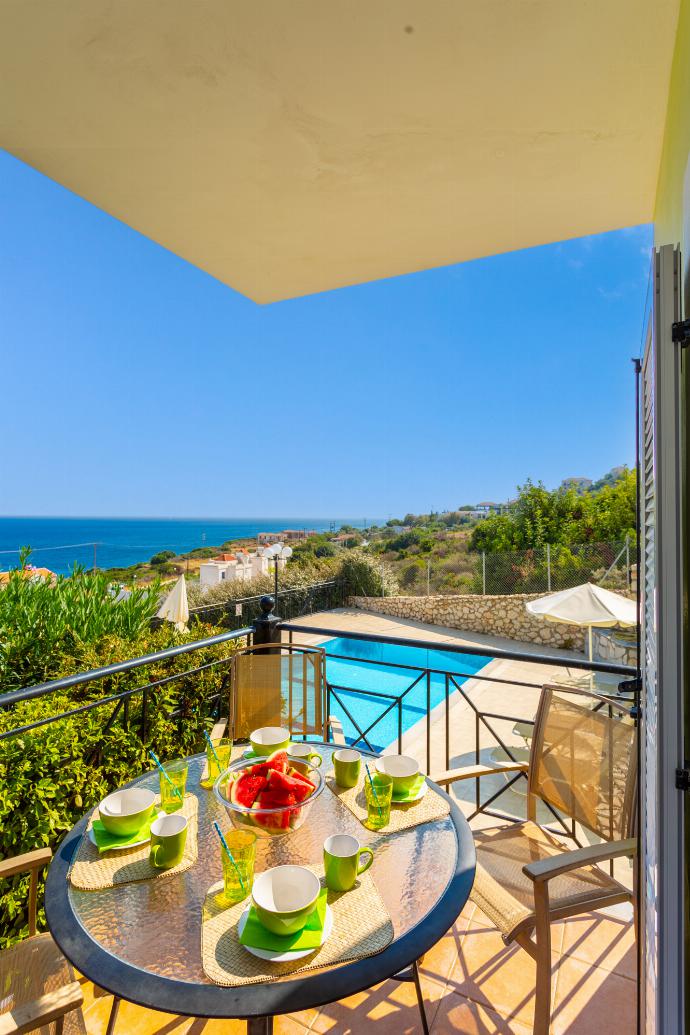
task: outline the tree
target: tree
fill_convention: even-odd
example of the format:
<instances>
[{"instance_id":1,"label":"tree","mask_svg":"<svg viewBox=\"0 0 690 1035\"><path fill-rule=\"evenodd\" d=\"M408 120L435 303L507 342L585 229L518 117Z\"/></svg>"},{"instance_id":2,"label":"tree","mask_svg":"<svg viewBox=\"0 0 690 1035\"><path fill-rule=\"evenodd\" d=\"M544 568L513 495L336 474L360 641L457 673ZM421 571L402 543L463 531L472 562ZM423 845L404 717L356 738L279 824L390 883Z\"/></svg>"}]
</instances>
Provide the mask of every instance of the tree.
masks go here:
<instances>
[{"instance_id":1,"label":"tree","mask_svg":"<svg viewBox=\"0 0 690 1035\"><path fill-rule=\"evenodd\" d=\"M167 561L175 557L176 555L174 551L164 550L154 555L150 560L150 565L163 565Z\"/></svg>"}]
</instances>

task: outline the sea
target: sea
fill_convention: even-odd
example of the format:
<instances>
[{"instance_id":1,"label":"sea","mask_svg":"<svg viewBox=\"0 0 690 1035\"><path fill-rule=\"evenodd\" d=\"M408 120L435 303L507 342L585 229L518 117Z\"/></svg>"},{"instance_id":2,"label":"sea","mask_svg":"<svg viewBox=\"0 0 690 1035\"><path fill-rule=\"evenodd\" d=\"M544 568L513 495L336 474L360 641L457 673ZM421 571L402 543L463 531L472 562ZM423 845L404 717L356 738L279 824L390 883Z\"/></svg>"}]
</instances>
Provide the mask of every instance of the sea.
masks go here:
<instances>
[{"instance_id":1,"label":"sea","mask_svg":"<svg viewBox=\"0 0 690 1035\"><path fill-rule=\"evenodd\" d=\"M198 547L218 546L229 540L255 537L261 531L278 533L284 529L299 529L327 531L349 524L355 527L365 527L366 519L344 518L169 518L19 517L0 517L0 570L7 570L18 565L20 547L31 547L30 564L48 568L58 574L70 574L75 564L91 568L95 565L99 568L126 567L147 560L160 550L172 550L178 553L186 553Z\"/></svg>"}]
</instances>

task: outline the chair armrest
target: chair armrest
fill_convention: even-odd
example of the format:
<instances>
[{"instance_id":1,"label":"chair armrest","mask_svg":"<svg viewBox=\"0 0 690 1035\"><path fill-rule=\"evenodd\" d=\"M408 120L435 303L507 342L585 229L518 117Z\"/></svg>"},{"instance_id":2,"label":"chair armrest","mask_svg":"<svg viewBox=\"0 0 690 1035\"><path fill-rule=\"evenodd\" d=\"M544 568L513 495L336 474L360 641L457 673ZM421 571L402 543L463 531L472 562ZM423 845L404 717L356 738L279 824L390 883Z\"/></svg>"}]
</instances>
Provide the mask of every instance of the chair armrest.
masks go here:
<instances>
[{"instance_id":1,"label":"chair armrest","mask_svg":"<svg viewBox=\"0 0 690 1035\"><path fill-rule=\"evenodd\" d=\"M27 853L0 861L0 879L8 878L19 873L40 869L47 865L50 861L52 857L52 850L48 847L43 847Z\"/></svg>"},{"instance_id":2,"label":"chair armrest","mask_svg":"<svg viewBox=\"0 0 690 1035\"><path fill-rule=\"evenodd\" d=\"M334 716L329 716L328 721L328 726L330 729L334 743L340 746L346 746L346 741L342 725L339 719Z\"/></svg>"},{"instance_id":3,"label":"chair armrest","mask_svg":"<svg viewBox=\"0 0 690 1035\"><path fill-rule=\"evenodd\" d=\"M478 765L440 772L429 777L432 781L441 786L447 786L455 782L485 776L513 772L528 772L528 763L509 763L505 765L495 766Z\"/></svg>"},{"instance_id":4,"label":"chair armrest","mask_svg":"<svg viewBox=\"0 0 690 1035\"><path fill-rule=\"evenodd\" d=\"M557 876L575 869L622 857L633 857L637 851L637 840L633 838L620 841L608 842L564 852L558 855L527 864L522 869L523 873L533 881L537 883L549 880Z\"/></svg>"},{"instance_id":5,"label":"chair armrest","mask_svg":"<svg viewBox=\"0 0 690 1035\"><path fill-rule=\"evenodd\" d=\"M33 1031L37 1028L49 1024L80 1006L83 1001L82 987L78 981L74 981L56 990L50 992L31 1002L24 1004L12 1011L0 1015L0 1035L19 1035Z\"/></svg>"}]
</instances>

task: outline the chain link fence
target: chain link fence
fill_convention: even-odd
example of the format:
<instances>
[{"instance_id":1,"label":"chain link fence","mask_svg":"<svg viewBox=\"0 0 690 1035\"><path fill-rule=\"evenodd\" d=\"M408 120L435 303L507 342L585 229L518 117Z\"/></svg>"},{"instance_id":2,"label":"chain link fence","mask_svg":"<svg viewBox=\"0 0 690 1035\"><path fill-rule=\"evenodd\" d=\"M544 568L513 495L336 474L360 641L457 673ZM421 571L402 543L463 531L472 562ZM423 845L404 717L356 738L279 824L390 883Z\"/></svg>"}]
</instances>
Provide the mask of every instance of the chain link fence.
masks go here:
<instances>
[{"instance_id":1,"label":"chain link fence","mask_svg":"<svg viewBox=\"0 0 690 1035\"><path fill-rule=\"evenodd\" d=\"M400 573L400 594L424 595L428 593L501 595L555 592L576 586L588 581L618 592L634 592L638 558L636 544L630 539L614 542L581 544L565 546L548 546L531 550L466 553L446 561L432 558L422 562L418 561Z\"/></svg>"}]
</instances>

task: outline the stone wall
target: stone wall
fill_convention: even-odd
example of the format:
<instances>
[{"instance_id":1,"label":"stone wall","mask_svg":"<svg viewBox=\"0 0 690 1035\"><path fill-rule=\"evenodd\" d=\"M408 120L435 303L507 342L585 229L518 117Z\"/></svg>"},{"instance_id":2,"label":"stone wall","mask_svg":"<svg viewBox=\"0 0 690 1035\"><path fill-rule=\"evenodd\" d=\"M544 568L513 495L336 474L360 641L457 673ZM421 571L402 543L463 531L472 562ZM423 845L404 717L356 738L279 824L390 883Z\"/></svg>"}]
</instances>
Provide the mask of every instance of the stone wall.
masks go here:
<instances>
[{"instance_id":1,"label":"stone wall","mask_svg":"<svg viewBox=\"0 0 690 1035\"><path fill-rule=\"evenodd\" d=\"M525 602L539 598L544 594L480 595L456 595L376 597L352 597L349 602L352 606L398 618L409 619L474 632L505 637L514 640L567 649L585 650L585 630L575 626L552 622L532 616L525 610Z\"/></svg>"}]
</instances>

